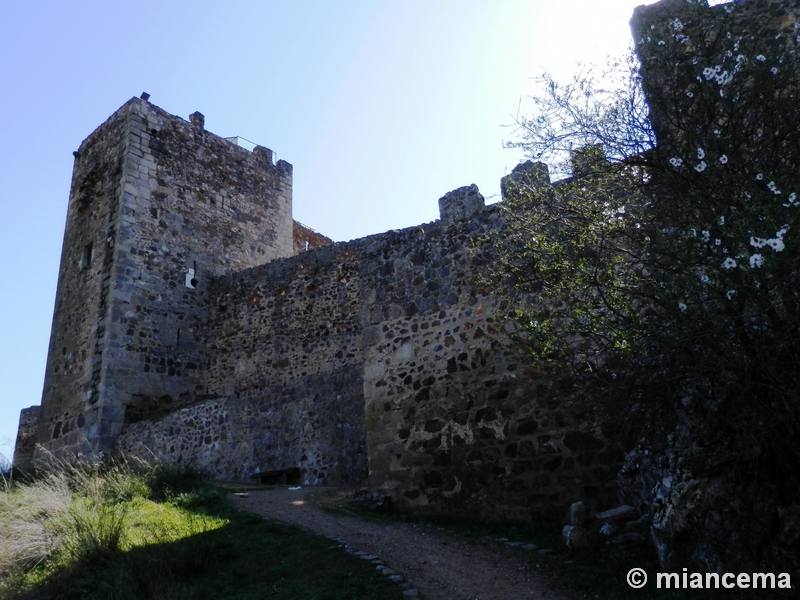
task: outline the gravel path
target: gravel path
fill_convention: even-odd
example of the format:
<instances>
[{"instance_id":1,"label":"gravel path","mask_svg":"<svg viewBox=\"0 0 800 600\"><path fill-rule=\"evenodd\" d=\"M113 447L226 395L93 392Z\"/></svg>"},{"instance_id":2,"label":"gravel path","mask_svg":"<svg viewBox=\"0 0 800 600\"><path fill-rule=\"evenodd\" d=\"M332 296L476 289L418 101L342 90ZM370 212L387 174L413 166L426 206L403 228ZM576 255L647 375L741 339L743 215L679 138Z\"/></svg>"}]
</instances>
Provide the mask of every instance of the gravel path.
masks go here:
<instances>
[{"instance_id":1,"label":"gravel path","mask_svg":"<svg viewBox=\"0 0 800 600\"><path fill-rule=\"evenodd\" d=\"M507 547L501 543L493 541L484 545L447 534L434 528L398 523L378 523L324 510L322 506L336 503L346 492L334 489L306 488L291 490L286 487L273 487L230 496L231 503L238 508L264 516L299 525L314 532L342 540L353 549L377 556L391 569L402 575L419 593L420 597L429 600L519 600L526 599L563 600L561 596L547 589L542 579L531 567L527 550Z\"/></svg>"}]
</instances>

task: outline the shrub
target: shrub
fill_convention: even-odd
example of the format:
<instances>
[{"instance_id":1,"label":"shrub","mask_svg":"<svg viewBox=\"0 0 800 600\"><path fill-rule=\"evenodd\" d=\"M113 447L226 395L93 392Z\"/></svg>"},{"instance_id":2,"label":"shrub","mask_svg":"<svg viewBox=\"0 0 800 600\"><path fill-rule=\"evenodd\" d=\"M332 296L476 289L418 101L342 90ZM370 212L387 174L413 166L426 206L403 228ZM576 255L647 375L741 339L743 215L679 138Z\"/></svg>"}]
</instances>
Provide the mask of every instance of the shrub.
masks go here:
<instances>
[{"instance_id":1,"label":"shrub","mask_svg":"<svg viewBox=\"0 0 800 600\"><path fill-rule=\"evenodd\" d=\"M619 63L618 89L586 70L564 87L546 76L532 117L521 120L521 147L565 173L568 152L588 145L591 150L573 155L572 178L552 185L521 186L508 209L511 233L504 241L501 274L515 291L517 333L530 349L532 358L556 379L548 393L564 397L566 384L579 381L594 403L611 406L639 425L643 456L655 456L650 473L634 459L630 470L644 496L661 496L654 509L654 531L667 562L746 570L758 563L797 553L782 546L777 530L794 525L783 517L800 493L800 319L798 286L800 210L800 107L799 18L781 7L781 19L763 3L731 3L710 12L704 2L661 3L661 8L681 11L635 24L641 68L634 57ZM742 517L746 514L763 514L763 522Z\"/></svg>"}]
</instances>

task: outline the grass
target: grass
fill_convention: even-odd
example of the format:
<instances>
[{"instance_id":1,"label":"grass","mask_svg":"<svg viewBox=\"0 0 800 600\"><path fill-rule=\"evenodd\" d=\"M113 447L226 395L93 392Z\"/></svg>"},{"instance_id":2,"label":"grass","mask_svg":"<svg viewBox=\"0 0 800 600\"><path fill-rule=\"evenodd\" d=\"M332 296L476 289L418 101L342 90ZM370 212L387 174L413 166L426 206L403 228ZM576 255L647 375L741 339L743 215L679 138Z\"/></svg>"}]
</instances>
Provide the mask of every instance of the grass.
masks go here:
<instances>
[{"instance_id":1,"label":"grass","mask_svg":"<svg viewBox=\"0 0 800 600\"><path fill-rule=\"evenodd\" d=\"M179 600L214 598L242 600L272 598L297 600L382 599L402 598L401 590L381 576L371 564L352 556L328 540L287 525L236 511L227 504L223 490L159 469L133 469L120 464L109 468L85 467L54 472L35 481L15 485L0 492L0 526L4 539L0 553L0 599L27 600L46 598L94 600L162 599Z\"/></svg>"}]
</instances>

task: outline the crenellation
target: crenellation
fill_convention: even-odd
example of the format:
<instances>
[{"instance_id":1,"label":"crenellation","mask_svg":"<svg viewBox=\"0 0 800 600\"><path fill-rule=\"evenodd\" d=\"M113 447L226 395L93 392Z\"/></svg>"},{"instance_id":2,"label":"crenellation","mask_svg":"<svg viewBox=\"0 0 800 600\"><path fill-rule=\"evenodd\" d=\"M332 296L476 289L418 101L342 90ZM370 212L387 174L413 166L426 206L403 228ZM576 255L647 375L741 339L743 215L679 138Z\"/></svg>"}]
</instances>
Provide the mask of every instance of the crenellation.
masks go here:
<instances>
[{"instance_id":1,"label":"crenellation","mask_svg":"<svg viewBox=\"0 0 800 600\"><path fill-rule=\"evenodd\" d=\"M477 185L473 184L452 191L439 199L440 220L447 222L452 222L467 218L484 209L484 197L480 194Z\"/></svg>"}]
</instances>

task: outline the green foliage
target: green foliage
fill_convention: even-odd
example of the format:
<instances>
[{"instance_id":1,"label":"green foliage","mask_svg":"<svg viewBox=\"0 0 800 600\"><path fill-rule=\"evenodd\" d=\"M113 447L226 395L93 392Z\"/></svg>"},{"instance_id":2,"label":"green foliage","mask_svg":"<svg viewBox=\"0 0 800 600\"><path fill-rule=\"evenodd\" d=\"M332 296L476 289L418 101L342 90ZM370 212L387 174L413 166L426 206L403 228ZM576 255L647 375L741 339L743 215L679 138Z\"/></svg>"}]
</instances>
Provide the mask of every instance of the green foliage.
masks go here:
<instances>
[{"instance_id":1,"label":"green foliage","mask_svg":"<svg viewBox=\"0 0 800 600\"><path fill-rule=\"evenodd\" d=\"M641 155L656 146L656 138L648 117L649 109L641 84L641 75L638 61L632 52L621 59L610 61L608 67L599 73L595 67L582 66L570 84L561 84L546 72L536 80L544 94L529 99L532 103L530 116L521 116L517 123L520 140L506 143L508 148L522 148L532 158L547 163L557 176L571 173L570 156L574 150L599 145L607 157L615 162L626 161L631 157Z\"/></svg>"},{"instance_id":2,"label":"green foliage","mask_svg":"<svg viewBox=\"0 0 800 600\"><path fill-rule=\"evenodd\" d=\"M622 402L627 413L653 425L651 443L658 447L687 415L701 424L692 433L699 447L729 448L749 477L768 481L786 501L800 494L799 478L784 475L800 472L800 422L798 340L800 333L800 195L800 69L798 61L798 24L789 23L780 28L768 14L738 19L735 4L709 18L707 13L690 14L689 20L654 23L637 50L645 59L645 69L636 68L634 58L619 62L616 78L600 79L590 71L579 74L571 84L562 87L545 76L542 94L534 100L534 116L521 121L519 145L532 155L554 161L554 171L567 171L566 154L585 144L597 145L572 158L573 176L552 186L517 184L506 204L510 228L498 274L513 292L517 338L530 348L532 360L562 380L554 393L562 393L565 379L595 399ZM642 109L645 96L649 102L650 120ZM707 10L701 6L687 5L686 12Z\"/></svg>"}]
</instances>

